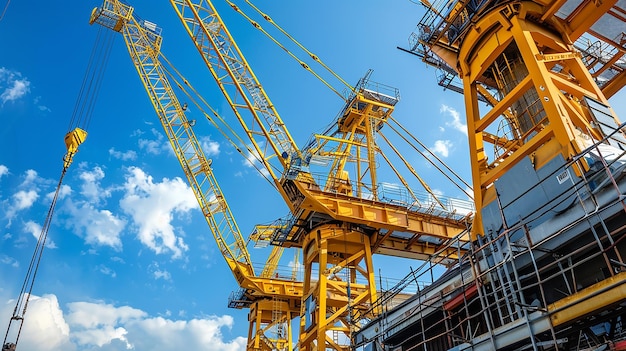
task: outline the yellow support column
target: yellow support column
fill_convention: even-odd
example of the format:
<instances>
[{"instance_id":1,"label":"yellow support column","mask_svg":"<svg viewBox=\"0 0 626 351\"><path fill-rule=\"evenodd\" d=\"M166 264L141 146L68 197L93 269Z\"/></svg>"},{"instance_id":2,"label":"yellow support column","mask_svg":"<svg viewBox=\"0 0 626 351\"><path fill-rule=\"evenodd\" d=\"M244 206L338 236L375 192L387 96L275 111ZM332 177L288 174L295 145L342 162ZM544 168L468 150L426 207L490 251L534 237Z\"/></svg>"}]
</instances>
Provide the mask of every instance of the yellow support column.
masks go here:
<instances>
[{"instance_id":1,"label":"yellow support column","mask_svg":"<svg viewBox=\"0 0 626 351\"><path fill-rule=\"evenodd\" d=\"M376 293L370 241L368 235L340 225L324 225L308 235L304 242L305 284L300 335L300 349L312 351L317 350L336 350L345 351L350 348L351 334L354 328L360 327L361 321L366 318L371 318L378 313L372 310L372 303L376 298Z\"/></svg>"},{"instance_id":2,"label":"yellow support column","mask_svg":"<svg viewBox=\"0 0 626 351\"><path fill-rule=\"evenodd\" d=\"M499 7L484 15L467 33L459 49L458 68L463 80L469 135L473 182L477 212L474 220L473 235L483 234L481 210L497 198L493 182L510 170L524 158L530 158L536 170L561 154L565 160L570 160L589 145L588 137L597 140L604 138L585 102L587 98L609 107L608 101L594 81L568 38L567 31L560 22L548 20L540 25L535 21L545 10L537 4L530 2L518 2ZM484 135L504 119L509 121L509 127L517 129L510 135L519 135L514 147L502 155L494 155L490 161L488 151L495 146L485 143ZM490 109L481 111L478 102L479 86L497 90L500 98ZM579 172L586 171L587 165L581 161ZM620 124L614 114L615 126Z\"/></svg>"},{"instance_id":3,"label":"yellow support column","mask_svg":"<svg viewBox=\"0 0 626 351\"><path fill-rule=\"evenodd\" d=\"M247 351L293 351L292 331L291 322L294 317L294 312L287 301L281 300L275 300L271 298L265 298L252 303L250 307L250 311L248 316L249 324L248 340Z\"/></svg>"}]
</instances>

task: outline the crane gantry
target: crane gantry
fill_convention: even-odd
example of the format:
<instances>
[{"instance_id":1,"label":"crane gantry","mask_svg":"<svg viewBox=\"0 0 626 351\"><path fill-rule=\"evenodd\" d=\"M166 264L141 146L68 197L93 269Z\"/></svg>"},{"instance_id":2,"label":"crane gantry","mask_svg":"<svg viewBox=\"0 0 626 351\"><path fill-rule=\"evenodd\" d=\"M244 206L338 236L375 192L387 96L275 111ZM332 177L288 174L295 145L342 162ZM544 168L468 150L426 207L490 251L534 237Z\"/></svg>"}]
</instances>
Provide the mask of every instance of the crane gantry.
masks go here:
<instances>
[{"instance_id":1,"label":"crane gantry","mask_svg":"<svg viewBox=\"0 0 626 351\"><path fill-rule=\"evenodd\" d=\"M384 91L373 89L368 79L363 79L349 95L330 135L315 135L319 142L310 148L299 149L271 101L211 2L203 0L170 0L172 5L203 60L222 92L290 210L292 217L285 228L276 232L272 242L277 245L302 248L305 273L300 324L299 349L309 351L323 349L348 350L351 333L363 322L381 312L371 306L376 294L372 257L373 253L427 260L435 254L444 263L458 255L458 250L444 249L442 243L463 233L467 230L466 216L443 206L424 206L413 196L414 203L392 203L379 195L376 159L380 152L374 137L389 120L399 97L396 89ZM332 165L329 172L318 178L309 170L314 157L329 157ZM358 175L351 178L346 167L348 162L355 162ZM325 145L336 145L328 152L324 152ZM237 5L227 1L236 10Z\"/></svg>"},{"instance_id":2,"label":"crane gantry","mask_svg":"<svg viewBox=\"0 0 626 351\"><path fill-rule=\"evenodd\" d=\"M185 174L222 255L226 261L243 293L231 306L238 308L249 307L249 350L292 350L291 322L299 312L303 284L293 279L274 276L275 266L283 248L274 247L263 272L257 276L254 270L246 244L212 170L212 161L206 157L185 113L186 109L177 96L160 59L161 31L155 24L135 17L132 7L118 0L105 0L101 7L94 9L89 23L97 23L122 34L130 56L158 117ZM283 329L284 332L269 335L271 328Z\"/></svg>"},{"instance_id":3,"label":"crane gantry","mask_svg":"<svg viewBox=\"0 0 626 351\"><path fill-rule=\"evenodd\" d=\"M123 34L131 57L218 244L239 285L246 291L250 309L249 349L292 349L291 338L271 340L263 334L276 321L276 298L282 299L281 321L289 325L301 306L299 349L313 350L318 348L347 349L352 329L381 312L372 306L376 293L372 253L421 259L435 258L435 263L453 262L464 250L446 247L446 241L466 232L468 216L443 203L421 179L399 151L393 150L430 194L430 198L418 199L406 180L394 169L408 195L404 201L393 201L384 197L377 175L379 155L391 166L390 159L381 154L375 135L387 140L379 130L394 121L391 114L400 97L396 89L370 83L368 73L351 91L337 121L323 134L319 134L303 149L299 149L211 3L171 2L243 128L262 164L290 209L291 218L273 231L272 241L275 246L304 248L305 280L303 286L255 275L245 251L245 246L219 188L212 177L210 164L199 147L183 108L168 82L159 60L161 40L160 29L155 24L134 18L131 6L114 0L105 0L104 5L92 13L92 20ZM330 165L322 179L311 171L311 163L326 160ZM347 167L350 162L355 165L357 175L351 179Z\"/></svg>"}]
</instances>

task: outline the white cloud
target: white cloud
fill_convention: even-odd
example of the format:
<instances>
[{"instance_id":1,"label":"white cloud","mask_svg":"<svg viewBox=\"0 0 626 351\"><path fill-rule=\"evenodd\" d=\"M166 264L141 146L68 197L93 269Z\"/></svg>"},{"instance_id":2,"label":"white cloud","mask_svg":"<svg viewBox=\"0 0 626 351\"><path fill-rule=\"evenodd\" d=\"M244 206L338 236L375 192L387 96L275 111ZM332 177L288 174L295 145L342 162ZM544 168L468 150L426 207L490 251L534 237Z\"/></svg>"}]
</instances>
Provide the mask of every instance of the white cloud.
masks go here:
<instances>
[{"instance_id":1,"label":"white cloud","mask_svg":"<svg viewBox=\"0 0 626 351\"><path fill-rule=\"evenodd\" d=\"M151 271L153 276L155 280L162 279L166 281L171 281L171 275L167 270L163 270L159 269L159 267L158 263L154 262L148 268L149 271Z\"/></svg>"},{"instance_id":2,"label":"white cloud","mask_svg":"<svg viewBox=\"0 0 626 351\"><path fill-rule=\"evenodd\" d=\"M124 264L125 262L123 258L115 256L111 257L110 258L111 261Z\"/></svg>"},{"instance_id":3,"label":"white cloud","mask_svg":"<svg viewBox=\"0 0 626 351\"><path fill-rule=\"evenodd\" d=\"M130 135L132 137L140 136L146 133L144 131L140 129L137 129L133 131Z\"/></svg>"},{"instance_id":4,"label":"white cloud","mask_svg":"<svg viewBox=\"0 0 626 351\"><path fill-rule=\"evenodd\" d=\"M97 267L99 272L105 275L108 275L115 279L116 275L116 272L112 269L102 264Z\"/></svg>"},{"instance_id":5,"label":"white cloud","mask_svg":"<svg viewBox=\"0 0 626 351\"><path fill-rule=\"evenodd\" d=\"M71 218L67 221L66 226L72 229L75 234L84 238L85 242L91 245L100 246L108 246L118 251L122 249L121 233L126 225L126 221L116 216L108 210L99 210L89 203L85 202L75 203L68 199L64 206L63 210L69 213Z\"/></svg>"},{"instance_id":6,"label":"white cloud","mask_svg":"<svg viewBox=\"0 0 626 351\"><path fill-rule=\"evenodd\" d=\"M220 144L217 142L212 140L208 137L205 137L201 139L201 146L206 156L215 156L219 155L220 151Z\"/></svg>"},{"instance_id":7,"label":"white cloud","mask_svg":"<svg viewBox=\"0 0 626 351\"><path fill-rule=\"evenodd\" d=\"M163 279L167 281L171 281L171 275L168 271L164 270L157 270L153 272L154 277L156 280L161 279Z\"/></svg>"},{"instance_id":8,"label":"white cloud","mask_svg":"<svg viewBox=\"0 0 626 351\"><path fill-rule=\"evenodd\" d=\"M79 177L83 182L81 186L81 194L87 198L90 202L97 203L102 199L110 196L110 190L104 189L100 186L100 181L105 177L105 173L99 166L95 166L92 171L82 171L79 176Z\"/></svg>"},{"instance_id":9,"label":"white cloud","mask_svg":"<svg viewBox=\"0 0 626 351\"><path fill-rule=\"evenodd\" d=\"M4 165L0 164L0 179L3 176L8 174L8 167L7 167Z\"/></svg>"},{"instance_id":10,"label":"white cloud","mask_svg":"<svg viewBox=\"0 0 626 351\"><path fill-rule=\"evenodd\" d=\"M118 307L108 304L84 302L68 303L69 312L66 319L73 329L72 336L80 346L94 345L101 347L117 339L123 342L127 349L133 349L133 345L129 343L126 337L127 332L125 328L119 325L125 324L137 319L144 318L147 314L143 311L126 306Z\"/></svg>"},{"instance_id":11,"label":"white cloud","mask_svg":"<svg viewBox=\"0 0 626 351\"><path fill-rule=\"evenodd\" d=\"M133 334L133 338L129 337L132 341L137 350L147 349L153 345L159 345L159 349L180 349L180 345L185 345L184 349L197 350L203 349L213 351L245 351L246 341L245 337L238 337L228 343L224 341L220 329L224 327L231 327L233 323L232 317L228 316L221 317L211 317L203 319L193 319L189 321L175 321L159 317L146 319L128 326L129 334Z\"/></svg>"},{"instance_id":12,"label":"white cloud","mask_svg":"<svg viewBox=\"0 0 626 351\"><path fill-rule=\"evenodd\" d=\"M30 233L38 241L42 233L42 229L41 225L38 224L33 221L29 221L25 223L24 227L24 231ZM45 247L51 249L56 249L57 247L53 240L48 237L47 236Z\"/></svg>"},{"instance_id":13,"label":"white cloud","mask_svg":"<svg viewBox=\"0 0 626 351\"><path fill-rule=\"evenodd\" d=\"M8 205L5 214L5 218L9 219L9 225L15 217L18 212L25 210L33 206L33 205L39 196L35 190L20 190L12 195L12 200L10 205Z\"/></svg>"},{"instance_id":14,"label":"white cloud","mask_svg":"<svg viewBox=\"0 0 626 351\"><path fill-rule=\"evenodd\" d=\"M14 101L19 99L25 95L30 92L30 82L27 78L23 78L20 72L10 70L0 66L0 89L3 92L0 94L0 98L3 104L9 101Z\"/></svg>"},{"instance_id":15,"label":"white cloud","mask_svg":"<svg viewBox=\"0 0 626 351\"><path fill-rule=\"evenodd\" d=\"M35 183L34 182L37 180L38 173L34 170L30 169L25 172L25 178L21 185L22 186L28 186Z\"/></svg>"},{"instance_id":16,"label":"white cloud","mask_svg":"<svg viewBox=\"0 0 626 351\"><path fill-rule=\"evenodd\" d=\"M450 149L452 148L453 144L450 140L436 140L434 144L430 149L435 153L438 154L443 157L448 157Z\"/></svg>"},{"instance_id":17,"label":"white cloud","mask_svg":"<svg viewBox=\"0 0 626 351\"><path fill-rule=\"evenodd\" d=\"M37 199L38 195L36 191L32 190L27 191L21 190L13 195L14 203L14 208L17 210L21 210L26 209L31 207Z\"/></svg>"},{"instance_id":18,"label":"white cloud","mask_svg":"<svg viewBox=\"0 0 626 351\"><path fill-rule=\"evenodd\" d=\"M40 111L51 112L50 108L40 103L41 97L42 96L36 96L33 101L33 103L37 106Z\"/></svg>"},{"instance_id":19,"label":"white cloud","mask_svg":"<svg viewBox=\"0 0 626 351\"><path fill-rule=\"evenodd\" d=\"M137 158L137 154L134 150L129 150L125 152L118 151L113 148L113 147L109 149L109 154L113 157L117 159L124 160L122 161L134 160Z\"/></svg>"},{"instance_id":20,"label":"white cloud","mask_svg":"<svg viewBox=\"0 0 626 351\"><path fill-rule=\"evenodd\" d=\"M7 87L0 96L4 104L8 101L13 101L18 99L27 94L30 90L29 85L30 87L30 82L26 79L21 79L13 81L11 86Z\"/></svg>"},{"instance_id":21,"label":"white cloud","mask_svg":"<svg viewBox=\"0 0 626 351\"><path fill-rule=\"evenodd\" d=\"M12 221L18 212L31 208L39 197L38 190L38 184L42 181L38 176L36 171L29 169L24 174L24 179L18 187L19 190L12 195L10 200L8 199L1 204L7 207L4 213L4 218L8 219L9 222L7 227L10 226Z\"/></svg>"},{"instance_id":22,"label":"white cloud","mask_svg":"<svg viewBox=\"0 0 626 351\"><path fill-rule=\"evenodd\" d=\"M28 312L24 321L24 328L21 335L18 348L24 350L54 351L91 350L99 349L114 350L132 349L136 351L169 350L245 351L246 341L245 337L236 337L231 340L225 340L221 330L225 328L230 329L233 325L233 318L229 316L212 316L187 320L175 320L150 316L144 311L128 306L119 307L101 302L73 302L67 304L68 313L64 315L54 294L41 297L32 296ZM14 306L14 300L0 307L0 327L5 327Z\"/></svg>"},{"instance_id":23,"label":"white cloud","mask_svg":"<svg viewBox=\"0 0 626 351\"><path fill-rule=\"evenodd\" d=\"M452 117L452 121L446 122L446 126L449 126L461 132L467 136L467 125L462 122L459 112L455 109L446 105L441 105L440 112L450 115Z\"/></svg>"},{"instance_id":24,"label":"white cloud","mask_svg":"<svg viewBox=\"0 0 626 351\"><path fill-rule=\"evenodd\" d=\"M143 311L128 306L116 307L110 304L86 302L74 302L67 305L69 310L67 317L68 322L73 326L90 329L105 325L110 325L114 326L118 324L124 324L131 321L147 317L147 313Z\"/></svg>"},{"instance_id":25,"label":"white cloud","mask_svg":"<svg viewBox=\"0 0 626 351\"><path fill-rule=\"evenodd\" d=\"M0 256L0 263L4 264L9 265L12 267L17 268L19 267L19 261L18 261L14 258L3 254L1 255Z\"/></svg>"},{"instance_id":26,"label":"white cloud","mask_svg":"<svg viewBox=\"0 0 626 351\"><path fill-rule=\"evenodd\" d=\"M188 250L188 246L184 242L182 236L177 236L171 223L174 218L174 213L184 214L198 207L195 197L190 187L181 179L177 177L171 180L165 178L160 182L154 182L151 176L146 174L139 168L131 167L124 187L126 192L120 202L120 206L124 212L130 215L138 229L138 237L141 242L158 254L169 252L173 254L173 259L181 256L183 252Z\"/></svg>"},{"instance_id":27,"label":"white cloud","mask_svg":"<svg viewBox=\"0 0 626 351\"><path fill-rule=\"evenodd\" d=\"M139 148L150 154L158 155L165 151L173 152L169 143L162 134L158 132L154 127L151 130L152 135L157 139L139 139L138 142Z\"/></svg>"},{"instance_id":28,"label":"white cloud","mask_svg":"<svg viewBox=\"0 0 626 351\"><path fill-rule=\"evenodd\" d=\"M245 158L242 162L246 167L253 168L258 171L261 175L265 177L269 177L269 171L265 167L260 160L262 159L261 157L255 149L252 149L246 153Z\"/></svg>"},{"instance_id":29,"label":"white cloud","mask_svg":"<svg viewBox=\"0 0 626 351\"><path fill-rule=\"evenodd\" d=\"M30 298L19 341L18 349L23 350L54 351L69 350L77 350L70 340L70 327L65 321L57 299L55 295L45 295L41 297L32 295ZM9 300L0 307L0 313L2 330L6 330L6 326L5 321L8 321L16 302L15 300ZM14 337L9 340L15 340Z\"/></svg>"}]
</instances>

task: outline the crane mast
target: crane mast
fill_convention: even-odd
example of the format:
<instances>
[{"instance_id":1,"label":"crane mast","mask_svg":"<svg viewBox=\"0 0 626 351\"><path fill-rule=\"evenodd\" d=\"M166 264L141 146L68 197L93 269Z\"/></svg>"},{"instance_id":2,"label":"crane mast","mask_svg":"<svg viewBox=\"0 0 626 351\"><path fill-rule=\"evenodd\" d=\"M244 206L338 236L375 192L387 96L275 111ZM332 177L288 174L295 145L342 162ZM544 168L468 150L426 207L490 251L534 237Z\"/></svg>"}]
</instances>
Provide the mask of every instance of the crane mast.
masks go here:
<instances>
[{"instance_id":1,"label":"crane mast","mask_svg":"<svg viewBox=\"0 0 626 351\"><path fill-rule=\"evenodd\" d=\"M122 34L127 48L133 63L191 187L223 257L226 261L243 293L233 307L250 307L249 350L291 350L292 346L290 322L298 311L302 293L302 283L288 279L266 276L272 269L268 269L265 275L256 276L244 240L211 168L211 160L207 159L185 114L185 109L174 92L159 57L161 44L161 29L153 23L139 19L134 15L132 7L117 0L105 0L102 6L92 12L90 23L97 23ZM264 334L271 328L285 329L276 337L271 337ZM269 259L270 266L274 266L276 258L281 255L275 249Z\"/></svg>"},{"instance_id":2,"label":"crane mast","mask_svg":"<svg viewBox=\"0 0 626 351\"><path fill-rule=\"evenodd\" d=\"M291 225L277 232L273 240L276 245L302 247L305 272L300 328L299 349L309 351L323 349L348 350L351 333L366 320L381 313L372 303L376 298L372 253L376 253L421 259L427 259L435 254L441 255L439 262L445 263L457 257L458 251L442 249L443 245L428 243L427 236L440 243L465 233L467 225L465 216L446 211L436 212L423 208L411 209L406 205L391 204L378 198L376 170L374 134L390 116L399 97L369 90L363 85L349 97L338 122L344 135L363 136L361 140L352 139L338 140L344 151L338 154L331 174L324 180L328 186L322 187L309 171L308 158L296 145L252 70L211 2L203 0L169 0L203 60L257 151L292 214ZM362 174L369 173L372 184L369 192L353 192L349 175L344 170L346 159L356 144L365 145L366 166ZM360 173L356 180L363 181Z\"/></svg>"}]
</instances>

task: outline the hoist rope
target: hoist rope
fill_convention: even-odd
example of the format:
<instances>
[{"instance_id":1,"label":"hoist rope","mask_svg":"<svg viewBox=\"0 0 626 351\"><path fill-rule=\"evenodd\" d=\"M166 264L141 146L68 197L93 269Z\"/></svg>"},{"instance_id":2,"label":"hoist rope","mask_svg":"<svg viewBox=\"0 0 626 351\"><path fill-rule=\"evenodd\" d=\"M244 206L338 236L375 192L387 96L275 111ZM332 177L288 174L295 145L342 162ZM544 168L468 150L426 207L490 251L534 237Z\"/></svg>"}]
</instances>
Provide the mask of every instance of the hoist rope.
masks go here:
<instances>
[{"instance_id":1,"label":"hoist rope","mask_svg":"<svg viewBox=\"0 0 626 351\"><path fill-rule=\"evenodd\" d=\"M421 151L412 143L407 140L390 122L386 124L393 130L402 138L416 151L421 155L442 174L454 185L470 198L473 199L473 194L467 192L468 188L471 192L472 187L461 177L444 162L418 139L396 120L390 115L389 119L394 122L397 126L421 147L425 149L427 153L438 161L442 166L456 177L467 188L463 188L445 172L434 162L426 155Z\"/></svg>"},{"instance_id":2,"label":"hoist rope","mask_svg":"<svg viewBox=\"0 0 626 351\"><path fill-rule=\"evenodd\" d=\"M347 88L352 91L354 91L354 87L350 84L345 81L342 77L335 72L321 60L318 56L314 54L298 41L279 25L269 16L263 12L248 0L246 0L246 3L262 16L265 20L269 22L278 30L295 44L309 55L313 60L317 62L327 71L343 84Z\"/></svg>"},{"instance_id":3,"label":"hoist rope","mask_svg":"<svg viewBox=\"0 0 626 351\"><path fill-rule=\"evenodd\" d=\"M13 314L9 322L2 346L3 348L15 350L21 333L25 316L47 239L53 215L62 186L63 180L68 168L72 162L74 156L78 150L78 146L84 141L87 135L86 129L88 128L99 91L112 44L112 36L108 32L103 36L100 30L94 44L83 79L64 140L68 152L63 157L63 165L62 172L40 233L24 280L17 299ZM14 323L20 323L16 334L15 342L6 343Z\"/></svg>"},{"instance_id":4,"label":"hoist rope","mask_svg":"<svg viewBox=\"0 0 626 351\"><path fill-rule=\"evenodd\" d=\"M225 0L233 9L247 20L280 48L301 65L306 70L312 74L321 82L337 95L344 100L347 98L316 72L307 64L263 28L259 23L255 21L245 13L235 4L228 0ZM344 80L314 54L301 44L281 27L272 20L269 16L262 12L248 0L245 1L267 21L288 38L301 49L307 53L315 62L317 62L343 84L346 88L352 92L354 88Z\"/></svg>"},{"instance_id":5,"label":"hoist rope","mask_svg":"<svg viewBox=\"0 0 626 351\"><path fill-rule=\"evenodd\" d=\"M4 7L1 15L0 16L0 22L3 19L6 12L11 1L12 0L7 0L7 1Z\"/></svg>"},{"instance_id":6,"label":"hoist rope","mask_svg":"<svg viewBox=\"0 0 626 351\"><path fill-rule=\"evenodd\" d=\"M37 241L34 253L32 257L24 280L18 296L17 301L4 338L3 345L5 345L13 322L19 322L19 328L15 340L15 346L17 345L22 329L24 319L36 277L41 260L44 248L46 243L51 222L59 195L63 179L67 170L65 167L62 172L48 212Z\"/></svg>"},{"instance_id":7,"label":"hoist rope","mask_svg":"<svg viewBox=\"0 0 626 351\"><path fill-rule=\"evenodd\" d=\"M68 132L76 127L86 130L88 129L93 111L107 64L110 56L110 52L114 37L110 31L100 27L90 55L88 63L74 107L68 128Z\"/></svg>"}]
</instances>

